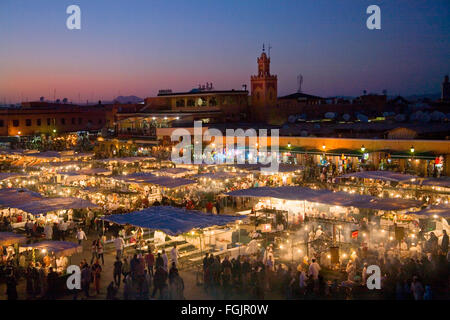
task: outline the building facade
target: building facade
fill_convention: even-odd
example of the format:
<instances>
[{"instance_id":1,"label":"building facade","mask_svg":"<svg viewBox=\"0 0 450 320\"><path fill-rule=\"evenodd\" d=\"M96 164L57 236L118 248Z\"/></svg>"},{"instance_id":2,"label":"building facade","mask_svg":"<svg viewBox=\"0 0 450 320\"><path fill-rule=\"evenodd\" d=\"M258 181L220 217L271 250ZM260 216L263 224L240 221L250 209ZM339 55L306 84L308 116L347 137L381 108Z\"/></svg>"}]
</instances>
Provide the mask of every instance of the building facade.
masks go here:
<instances>
[{"instance_id":1,"label":"building facade","mask_svg":"<svg viewBox=\"0 0 450 320\"><path fill-rule=\"evenodd\" d=\"M55 104L43 102L28 102L22 104L22 108L11 108L0 110L0 136L31 136L43 134L63 133L81 131L94 131L101 130L107 123L107 108L104 106L83 106L59 104Z\"/></svg>"}]
</instances>

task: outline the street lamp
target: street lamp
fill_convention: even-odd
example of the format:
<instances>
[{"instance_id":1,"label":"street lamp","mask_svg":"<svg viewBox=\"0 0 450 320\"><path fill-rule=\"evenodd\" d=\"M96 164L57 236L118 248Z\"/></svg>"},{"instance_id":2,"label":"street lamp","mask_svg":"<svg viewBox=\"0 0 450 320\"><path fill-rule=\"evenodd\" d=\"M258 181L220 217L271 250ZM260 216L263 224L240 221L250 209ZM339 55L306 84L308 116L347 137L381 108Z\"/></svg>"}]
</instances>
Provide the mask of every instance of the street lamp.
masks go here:
<instances>
[{"instance_id":1,"label":"street lamp","mask_svg":"<svg viewBox=\"0 0 450 320\"><path fill-rule=\"evenodd\" d=\"M364 145L361 146L361 151L364 152L365 152L366 149Z\"/></svg>"},{"instance_id":2,"label":"street lamp","mask_svg":"<svg viewBox=\"0 0 450 320\"><path fill-rule=\"evenodd\" d=\"M413 153L415 152L414 146L411 146L410 150L412 154Z\"/></svg>"},{"instance_id":3,"label":"street lamp","mask_svg":"<svg viewBox=\"0 0 450 320\"><path fill-rule=\"evenodd\" d=\"M288 142L287 147L290 148L291 148L291 144L292 143Z\"/></svg>"},{"instance_id":4,"label":"street lamp","mask_svg":"<svg viewBox=\"0 0 450 320\"><path fill-rule=\"evenodd\" d=\"M325 150L326 148L325 144L324 146L323 144L322 149Z\"/></svg>"}]
</instances>

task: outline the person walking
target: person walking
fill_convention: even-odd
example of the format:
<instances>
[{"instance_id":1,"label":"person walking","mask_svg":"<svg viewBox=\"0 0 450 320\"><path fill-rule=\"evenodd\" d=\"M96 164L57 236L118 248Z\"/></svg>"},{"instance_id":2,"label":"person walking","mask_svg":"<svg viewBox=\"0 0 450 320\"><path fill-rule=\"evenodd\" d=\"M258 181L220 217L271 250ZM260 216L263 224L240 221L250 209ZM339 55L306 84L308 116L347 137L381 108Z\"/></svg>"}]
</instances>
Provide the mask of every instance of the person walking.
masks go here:
<instances>
[{"instance_id":1,"label":"person walking","mask_svg":"<svg viewBox=\"0 0 450 320\"><path fill-rule=\"evenodd\" d=\"M175 263L172 263L172 266L169 273L170 296L171 300L183 300L184 298L184 283L180 276L179 277L179 272L177 268Z\"/></svg>"},{"instance_id":2,"label":"person walking","mask_svg":"<svg viewBox=\"0 0 450 320\"><path fill-rule=\"evenodd\" d=\"M171 259L172 263L175 263L178 267L178 263L179 253L176 245L174 245L171 251Z\"/></svg>"},{"instance_id":3,"label":"person walking","mask_svg":"<svg viewBox=\"0 0 450 320\"><path fill-rule=\"evenodd\" d=\"M444 256L447 256L449 248L449 237L446 230L444 228L443 232L443 236L441 244L441 251Z\"/></svg>"},{"instance_id":4,"label":"person walking","mask_svg":"<svg viewBox=\"0 0 450 320\"><path fill-rule=\"evenodd\" d=\"M130 262L130 271L132 278L134 282L136 281L136 277L138 269L138 266L140 262L137 256L137 254L134 254L134 255Z\"/></svg>"},{"instance_id":5,"label":"person walking","mask_svg":"<svg viewBox=\"0 0 450 320\"><path fill-rule=\"evenodd\" d=\"M147 269L145 269L142 281L141 290L141 299L143 300L147 300L149 299L150 281L150 277L148 272Z\"/></svg>"},{"instance_id":6,"label":"person walking","mask_svg":"<svg viewBox=\"0 0 450 320\"><path fill-rule=\"evenodd\" d=\"M154 266L155 259L153 254L150 249L149 249L146 255L145 254L145 259L147 266L148 271L151 276L155 275L154 274L153 266Z\"/></svg>"},{"instance_id":7,"label":"person walking","mask_svg":"<svg viewBox=\"0 0 450 320\"><path fill-rule=\"evenodd\" d=\"M125 277L130 274L130 264L128 262L127 258L125 257L123 262L122 265L122 274L124 278L125 281Z\"/></svg>"},{"instance_id":8,"label":"person walking","mask_svg":"<svg viewBox=\"0 0 450 320\"><path fill-rule=\"evenodd\" d=\"M124 300L127 300L132 299L132 290L133 288L131 276L132 275L128 274L124 277L123 283L124 281L124 288L123 292Z\"/></svg>"},{"instance_id":9,"label":"person walking","mask_svg":"<svg viewBox=\"0 0 450 320\"><path fill-rule=\"evenodd\" d=\"M98 257L97 252L97 240L93 240L91 247L91 263L90 261L91 265Z\"/></svg>"},{"instance_id":10,"label":"person walking","mask_svg":"<svg viewBox=\"0 0 450 320\"><path fill-rule=\"evenodd\" d=\"M320 265L317 263L315 258L314 258L310 261L312 261L309 267L309 271L308 273L314 283L314 290L316 290L316 292L319 288L319 273L321 269Z\"/></svg>"},{"instance_id":11,"label":"person walking","mask_svg":"<svg viewBox=\"0 0 450 320\"><path fill-rule=\"evenodd\" d=\"M102 270L102 268L99 262L99 260L98 258L93 266L92 264L92 271L94 283L94 287L96 291L97 294L100 294L100 278Z\"/></svg>"},{"instance_id":12,"label":"person walking","mask_svg":"<svg viewBox=\"0 0 450 320\"><path fill-rule=\"evenodd\" d=\"M10 274L7 279L6 286L7 288L6 293L9 301L10 300L16 300L18 299L17 288L17 280L14 274Z\"/></svg>"},{"instance_id":13,"label":"person walking","mask_svg":"<svg viewBox=\"0 0 450 320\"><path fill-rule=\"evenodd\" d=\"M57 283L58 279L58 275L51 266L49 269L49 272L47 276L47 299L51 300L55 300L56 299Z\"/></svg>"},{"instance_id":14,"label":"person walking","mask_svg":"<svg viewBox=\"0 0 450 320\"><path fill-rule=\"evenodd\" d=\"M413 276L413 281L411 285L411 291L413 295L415 300L423 300L424 293L424 289L422 284L419 280L417 276Z\"/></svg>"},{"instance_id":15,"label":"person walking","mask_svg":"<svg viewBox=\"0 0 450 320\"><path fill-rule=\"evenodd\" d=\"M82 229L83 228L79 228L77 232L76 237L77 240L79 245L82 245L82 241L85 240L87 240L87 237L85 233Z\"/></svg>"},{"instance_id":16,"label":"person walking","mask_svg":"<svg viewBox=\"0 0 450 320\"><path fill-rule=\"evenodd\" d=\"M158 290L160 293L160 299L164 299L164 294L167 284L167 279L168 275L167 273L162 266L158 266L157 269L155 273L154 280L154 287L152 295L153 299Z\"/></svg>"},{"instance_id":17,"label":"person walking","mask_svg":"<svg viewBox=\"0 0 450 320\"><path fill-rule=\"evenodd\" d=\"M116 260L114 263L113 277L115 285L118 287L120 287L122 271L123 271L122 268L123 264L120 257L118 256L116 256Z\"/></svg>"},{"instance_id":18,"label":"person walking","mask_svg":"<svg viewBox=\"0 0 450 320\"><path fill-rule=\"evenodd\" d=\"M89 297L89 289L90 283L92 279L92 274L88 264L86 262L83 266L81 274L81 282L82 290L84 291L86 299L87 298Z\"/></svg>"},{"instance_id":19,"label":"person walking","mask_svg":"<svg viewBox=\"0 0 450 320\"><path fill-rule=\"evenodd\" d=\"M166 272L168 272L168 257L164 249L162 251L163 267Z\"/></svg>"},{"instance_id":20,"label":"person walking","mask_svg":"<svg viewBox=\"0 0 450 320\"><path fill-rule=\"evenodd\" d=\"M116 251L116 256L120 258L122 258L123 253L125 245L125 243L124 239L120 236L118 236L114 241L114 243Z\"/></svg>"},{"instance_id":21,"label":"person walking","mask_svg":"<svg viewBox=\"0 0 450 320\"><path fill-rule=\"evenodd\" d=\"M155 262L155 266L157 270L158 268L159 267L164 267L164 261L161 255L162 254L158 252L157 257Z\"/></svg>"},{"instance_id":22,"label":"person walking","mask_svg":"<svg viewBox=\"0 0 450 320\"><path fill-rule=\"evenodd\" d=\"M231 289L230 283L231 279L232 271L231 273L232 267L232 265L230 261L228 256L225 256L221 266L222 266L222 281L224 292L224 299L227 299L230 293Z\"/></svg>"},{"instance_id":23,"label":"person walking","mask_svg":"<svg viewBox=\"0 0 450 320\"><path fill-rule=\"evenodd\" d=\"M97 256L100 261L101 258L102 264L103 266L104 264L104 250L103 245L101 239L98 239L97 242Z\"/></svg>"}]
</instances>

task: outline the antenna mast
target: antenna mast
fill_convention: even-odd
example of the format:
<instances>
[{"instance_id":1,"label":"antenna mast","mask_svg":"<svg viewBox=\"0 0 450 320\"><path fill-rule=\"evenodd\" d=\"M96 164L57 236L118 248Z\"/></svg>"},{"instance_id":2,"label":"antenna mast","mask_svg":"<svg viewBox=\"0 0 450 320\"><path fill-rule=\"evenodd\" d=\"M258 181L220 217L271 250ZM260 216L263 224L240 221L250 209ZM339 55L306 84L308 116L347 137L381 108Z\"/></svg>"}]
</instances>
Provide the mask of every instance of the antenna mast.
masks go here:
<instances>
[{"instance_id":1,"label":"antenna mast","mask_svg":"<svg viewBox=\"0 0 450 320\"><path fill-rule=\"evenodd\" d=\"M302 74L300 74L297 76L297 80L298 88L297 93L302 93L302 88L303 78Z\"/></svg>"}]
</instances>

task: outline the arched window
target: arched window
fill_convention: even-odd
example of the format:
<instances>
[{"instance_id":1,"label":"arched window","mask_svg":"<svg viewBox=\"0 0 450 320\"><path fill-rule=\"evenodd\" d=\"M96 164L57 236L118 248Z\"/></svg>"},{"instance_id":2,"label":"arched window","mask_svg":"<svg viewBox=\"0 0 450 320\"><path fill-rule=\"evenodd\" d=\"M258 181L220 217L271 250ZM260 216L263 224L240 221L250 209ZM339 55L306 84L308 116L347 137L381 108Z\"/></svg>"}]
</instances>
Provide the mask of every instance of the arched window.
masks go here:
<instances>
[{"instance_id":1,"label":"arched window","mask_svg":"<svg viewBox=\"0 0 450 320\"><path fill-rule=\"evenodd\" d=\"M176 101L176 106L179 107L184 107L185 105L185 103L184 99L180 99Z\"/></svg>"},{"instance_id":2,"label":"arched window","mask_svg":"<svg viewBox=\"0 0 450 320\"><path fill-rule=\"evenodd\" d=\"M195 101L193 99L189 99L187 102L187 106L190 107L196 106L195 105Z\"/></svg>"}]
</instances>

